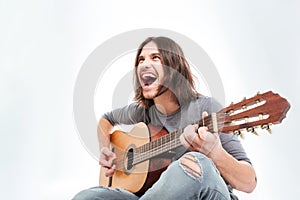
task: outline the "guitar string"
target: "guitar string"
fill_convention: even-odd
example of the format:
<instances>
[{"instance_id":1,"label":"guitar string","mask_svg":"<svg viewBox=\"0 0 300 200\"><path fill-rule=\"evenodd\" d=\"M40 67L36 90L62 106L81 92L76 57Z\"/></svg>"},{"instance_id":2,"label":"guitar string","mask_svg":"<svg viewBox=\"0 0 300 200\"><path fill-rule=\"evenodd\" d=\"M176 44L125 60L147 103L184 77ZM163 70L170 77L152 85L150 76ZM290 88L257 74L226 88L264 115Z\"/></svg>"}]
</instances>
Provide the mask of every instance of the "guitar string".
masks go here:
<instances>
[{"instance_id":1,"label":"guitar string","mask_svg":"<svg viewBox=\"0 0 300 200\"><path fill-rule=\"evenodd\" d=\"M165 152L169 150L173 149L181 145L181 143L179 137L180 136L175 136L175 139L171 140L169 140L166 142L160 141L160 143L158 144L156 143L154 147L148 150L140 152L135 151L133 157L129 158L128 157L128 162L134 164L132 165L145 161L143 160L147 160L150 158ZM156 139L155 141L157 141Z\"/></svg>"},{"instance_id":2,"label":"guitar string","mask_svg":"<svg viewBox=\"0 0 300 200\"><path fill-rule=\"evenodd\" d=\"M177 147L181 145L181 144L180 140L178 136L176 136L175 139L169 141L161 144L160 146L155 146L155 148L153 148L147 151L143 151L142 153L134 153L133 157L129 158L128 159L128 163L132 163L132 165L134 165L144 161L149 159L150 158L172 149ZM117 159L116 162L121 163L119 162L123 163L123 159Z\"/></svg>"},{"instance_id":3,"label":"guitar string","mask_svg":"<svg viewBox=\"0 0 300 200\"><path fill-rule=\"evenodd\" d=\"M167 145L169 145L168 143L172 142L173 140L169 139L167 142L161 143L161 146L159 146L158 141L161 138L146 144L154 144L151 149L151 145L143 145L137 148L134 150L138 149L143 150L138 153L134 152L133 157L130 158L129 157L127 162L129 163L138 163L148 159L148 157L152 157L154 154L160 152L157 150L160 150L166 147L161 147ZM180 144L180 141L178 137L177 139L176 133L174 136L174 143L173 145ZM118 157L115 161L116 163L123 162L123 160L122 158L118 159ZM172 137L170 134L166 135L166 136L171 137ZM143 148L143 146L147 146L147 148ZM172 132L173 135L175 132ZM138 160L136 161L134 162L134 160ZM165 137L164 135L163 137ZM173 144L170 144L171 145Z\"/></svg>"},{"instance_id":4,"label":"guitar string","mask_svg":"<svg viewBox=\"0 0 300 200\"><path fill-rule=\"evenodd\" d=\"M149 143L146 145L147 147L148 148L144 148L145 146L140 146L142 147L135 150L138 150L134 153L136 153L133 158L129 159L129 162L138 163L148 159L148 157L152 157L158 155L167 151L175 148L178 147L181 142L180 142L179 138L174 140L167 139L169 138L167 137L172 138L173 133L178 134L179 132L179 135L183 132L183 129L181 129L160 138L154 141L152 142L154 143ZM212 129L211 118L209 117L204 120L202 120L198 121L197 123L199 122L200 126L203 124L202 122L204 121L204 125L205 124L208 124L208 129ZM152 145L150 144L153 144L151 149L148 147ZM167 138L166 142L164 142L164 138L165 139ZM144 157L144 154L146 154L146 157ZM222 114L220 115L219 113L219 116L222 116ZM220 124L224 124L222 123L217 123ZM179 137L179 136L176 136L176 138Z\"/></svg>"},{"instance_id":5,"label":"guitar string","mask_svg":"<svg viewBox=\"0 0 300 200\"><path fill-rule=\"evenodd\" d=\"M145 152L144 146L144 145L137 149L138 153L135 154L133 158L129 159L129 162L138 163L148 159L148 157L152 157L158 155L167 151L175 148L179 146L178 144L181 144L179 137L183 131L185 129L180 129L178 130L173 132L156 140L151 143L147 143L145 146L147 146L146 150ZM204 119L206 120L201 120L196 122L199 123L204 121L205 124L209 124L208 125L209 130L211 127L211 119L209 118ZM176 139L172 140L173 139L169 139L174 135ZM164 139L168 139L165 141L164 143ZM144 157L144 154L146 154L146 157ZM152 144L152 148L148 148L151 147ZM201 123L200 126L202 125ZM176 135L177 133L177 137ZM173 145L172 143L173 141Z\"/></svg>"},{"instance_id":6,"label":"guitar string","mask_svg":"<svg viewBox=\"0 0 300 200\"><path fill-rule=\"evenodd\" d=\"M180 140L179 139L173 140L167 139L165 143L164 140L164 139L169 137L169 135L171 139L174 132L172 133L167 135L152 142L154 143L151 144L154 144L152 148L147 147L146 150L142 148L138 148L135 155L134 154L134 158L128 160L131 162L136 163L138 163L148 159L148 157L152 157L160 154L177 147L180 146L177 144L180 144ZM208 129L212 129L211 119L210 119L203 121L207 124L208 122ZM178 134L179 132L179 136L183 130L182 128L180 131L175 131L175 134ZM218 114L218 117L222 117L226 116L222 113ZM218 122L218 128L221 124L222 127L224 124L223 122ZM146 157L144 157L144 154L146 154ZM132 160L135 159L135 161ZM177 135L176 138L178 137ZM173 141L173 145L172 143Z\"/></svg>"},{"instance_id":7,"label":"guitar string","mask_svg":"<svg viewBox=\"0 0 300 200\"><path fill-rule=\"evenodd\" d=\"M182 133L184 129L180 129L176 131L175 131L164 136L156 140L141 146L133 150L133 156L130 158L128 158L128 163L132 163L136 164L154 156L158 155L167 151L175 148L179 146L178 144L181 144L179 137ZM212 122L211 116L207 116L203 121L202 119L194 123L195 124L199 124L199 126L202 126L204 121L204 125L208 127L209 131L212 127L211 120ZM225 113L217 113L217 118L222 117L223 117L227 114ZM115 160L115 163L122 162L124 162L122 158ZM218 120L218 122L218 126L224 124L222 121L220 124ZM172 137L173 135L174 139L172 141ZM178 135L176 137L176 134L180 134Z\"/></svg>"},{"instance_id":8,"label":"guitar string","mask_svg":"<svg viewBox=\"0 0 300 200\"><path fill-rule=\"evenodd\" d=\"M177 147L181 144L179 137L180 135L183 131L183 129L179 129L179 130L173 132L156 140L141 146L141 147L136 148L133 157L128 159L128 163L129 162L136 164L155 156ZM223 128L224 124L227 124L231 122L225 122L225 117L228 116L228 113L217 113L217 118L220 119L224 119L224 121L218 120L217 124L218 126ZM200 123L204 121L204 124L208 124L207 126L209 130L211 130L213 126L211 122L211 118L208 117L208 118L204 120L200 120L195 123L199 123L200 127L203 123ZM175 138L173 140L172 137L174 134ZM176 137L176 134L180 134L178 135ZM163 140L166 139L165 141Z\"/></svg>"},{"instance_id":9,"label":"guitar string","mask_svg":"<svg viewBox=\"0 0 300 200\"><path fill-rule=\"evenodd\" d=\"M178 137L172 141L168 143L164 143L160 146L158 146L154 148L147 152L142 152L144 153L138 154L136 155L135 159L129 159L135 164L136 164L143 161L149 159L146 157L151 157L150 158L165 152L170 149L177 147L181 143ZM145 158L144 156L145 154L146 156ZM173 147L170 147L171 146ZM136 161L133 161L134 160Z\"/></svg>"}]
</instances>

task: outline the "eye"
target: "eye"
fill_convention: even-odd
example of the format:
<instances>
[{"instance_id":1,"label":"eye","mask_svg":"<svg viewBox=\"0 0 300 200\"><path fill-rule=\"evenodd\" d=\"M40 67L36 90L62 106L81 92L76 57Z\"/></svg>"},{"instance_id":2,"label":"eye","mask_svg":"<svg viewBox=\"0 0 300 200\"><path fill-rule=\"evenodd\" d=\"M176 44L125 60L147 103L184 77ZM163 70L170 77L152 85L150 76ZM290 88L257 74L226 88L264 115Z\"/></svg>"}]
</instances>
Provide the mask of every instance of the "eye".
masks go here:
<instances>
[{"instance_id":1,"label":"eye","mask_svg":"<svg viewBox=\"0 0 300 200\"><path fill-rule=\"evenodd\" d=\"M161 60L161 59L159 55L154 55L153 58L153 60Z\"/></svg>"},{"instance_id":2,"label":"eye","mask_svg":"<svg viewBox=\"0 0 300 200\"><path fill-rule=\"evenodd\" d=\"M138 60L138 63L141 64L144 60L143 56L142 58L141 56Z\"/></svg>"}]
</instances>

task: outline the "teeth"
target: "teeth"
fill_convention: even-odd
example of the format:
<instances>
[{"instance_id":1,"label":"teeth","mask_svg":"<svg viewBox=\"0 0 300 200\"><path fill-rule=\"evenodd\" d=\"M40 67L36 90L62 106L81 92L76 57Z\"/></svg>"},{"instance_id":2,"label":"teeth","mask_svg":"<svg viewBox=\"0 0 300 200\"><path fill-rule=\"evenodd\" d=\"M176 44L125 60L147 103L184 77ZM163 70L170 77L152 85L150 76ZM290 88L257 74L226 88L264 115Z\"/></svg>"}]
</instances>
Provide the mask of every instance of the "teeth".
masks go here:
<instances>
[{"instance_id":1,"label":"teeth","mask_svg":"<svg viewBox=\"0 0 300 200\"><path fill-rule=\"evenodd\" d=\"M156 78L156 76L150 73L146 73L142 75L142 78L145 79L150 77L151 78Z\"/></svg>"}]
</instances>

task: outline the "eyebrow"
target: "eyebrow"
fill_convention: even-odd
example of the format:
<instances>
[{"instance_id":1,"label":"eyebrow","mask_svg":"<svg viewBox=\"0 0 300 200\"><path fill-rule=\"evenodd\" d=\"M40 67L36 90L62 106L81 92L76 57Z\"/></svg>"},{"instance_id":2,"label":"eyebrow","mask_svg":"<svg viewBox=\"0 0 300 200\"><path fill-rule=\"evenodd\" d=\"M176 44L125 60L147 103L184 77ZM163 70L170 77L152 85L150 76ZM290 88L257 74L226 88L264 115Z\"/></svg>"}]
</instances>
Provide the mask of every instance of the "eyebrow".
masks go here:
<instances>
[{"instance_id":1,"label":"eyebrow","mask_svg":"<svg viewBox=\"0 0 300 200\"><path fill-rule=\"evenodd\" d=\"M162 55L158 52L156 53L152 53L150 54L151 58L153 56L159 55L160 56ZM144 58L144 56L143 55L139 55L138 58L139 59Z\"/></svg>"},{"instance_id":2,"label":"eyebrow","mask_svg":"<svg viewBox=\"0 0 300 200\"><path fill-rule=\"evenodd\" d=\"M145 56L139 55L138 58L139 59L143 58Z\"/></svg>"},{"instance_id":3,"label":"eyebrow","mask_svg":"<svg viewBox=\"0 0 300 200\"><path fill-rule=\"evenodd\" d=\"M159 55L160 56L161 55L158 51L157 53L153 53L149 55L154 56Z\"/></svg>"}]
</instances>

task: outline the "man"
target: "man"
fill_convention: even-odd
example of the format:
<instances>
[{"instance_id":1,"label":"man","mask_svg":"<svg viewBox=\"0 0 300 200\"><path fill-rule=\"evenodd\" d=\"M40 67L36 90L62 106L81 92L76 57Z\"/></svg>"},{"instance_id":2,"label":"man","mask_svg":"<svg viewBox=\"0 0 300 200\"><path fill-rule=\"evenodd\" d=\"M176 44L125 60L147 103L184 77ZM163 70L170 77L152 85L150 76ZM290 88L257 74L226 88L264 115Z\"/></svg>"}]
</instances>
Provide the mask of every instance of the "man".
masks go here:
<instances>
[{"instance_id":1,"label":"man","mask_svg":"<svg viewBox=\"0 0 300 200\"><path fill-rule=\"evenodd\" d=\"M118 124L134 124L141 122L163 128L170 132L184 128L183 132L180 136L181 147L177 148L173 157L173 161L154 184L142 194L134 194L123 189L116 189L99 186L81 192L75 196L74 200L109 199L139 199L143 200L152 199L172 200L193 199L238 199L232 192L232 188L249 193L253 191L256 186L256 177L255 172L240 142L236 136L230 134L216 133L209 132L207 127L194 124L197 120L204 119L208 114L220 110L221 106L213 99L200 94L196 92L192 75L189 66L179 45L169 38L163 37L152 37L146 39L140 46L136 55L134 72L135 102L122 108L106 113L99 121L98 134L100 149L100 163L105 177L112 177L116 171L116 155L110 148L110 138L113 127Z\"/></svg>"}]
</instances>

